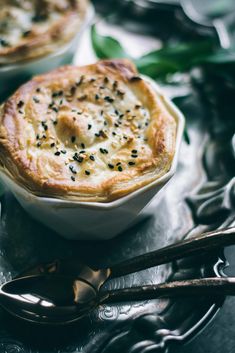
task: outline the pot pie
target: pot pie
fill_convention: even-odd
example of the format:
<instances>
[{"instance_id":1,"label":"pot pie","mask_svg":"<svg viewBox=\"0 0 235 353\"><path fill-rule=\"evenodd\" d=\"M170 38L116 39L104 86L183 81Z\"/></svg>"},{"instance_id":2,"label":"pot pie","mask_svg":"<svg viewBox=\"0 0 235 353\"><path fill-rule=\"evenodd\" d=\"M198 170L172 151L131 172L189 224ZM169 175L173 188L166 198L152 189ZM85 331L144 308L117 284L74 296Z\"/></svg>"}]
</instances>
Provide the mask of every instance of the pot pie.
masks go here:
<instances>
[{"instance_id":1,"label":"pot pie","mask_svg":"<svg viewBox=\"0 0 235 353\"><path fill-rule=\"evenodd\" d=\"M88 0L0 0L1 11L0 12L0 65L10 64L25 60L36 58L49 54L53 52L70 41L78 32L85 18L88 7Z\"/></svg>"},{"instance_id":2,"label":"pot pie","mask_svg":"<svg viewBox=\"0 0 235 353\"><path fill-rule=\"evenodd\" d=\"M14 95L5 102L0 111L0 165L14 181L38 196L53 197L80 201L107 202L117 199L150 183L164 175L170 168L174 156L177 125L174 117L166 107L164 100L156 91L151 84L139 76L133 64L127 60L107 60L83 67L65 66L43 75L36 77L19 88Z\"/></svg>"}]
</instances>

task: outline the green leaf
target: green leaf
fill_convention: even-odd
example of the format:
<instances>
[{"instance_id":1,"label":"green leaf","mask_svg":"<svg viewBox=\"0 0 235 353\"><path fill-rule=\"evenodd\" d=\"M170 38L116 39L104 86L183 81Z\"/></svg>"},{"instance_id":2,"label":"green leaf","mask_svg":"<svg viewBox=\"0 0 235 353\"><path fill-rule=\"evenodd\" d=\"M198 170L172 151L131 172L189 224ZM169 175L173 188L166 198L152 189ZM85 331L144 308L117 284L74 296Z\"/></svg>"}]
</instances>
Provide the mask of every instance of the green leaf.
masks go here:
<instances>
[{"instance_id":1,"label":"green leaf","mask_svg":"<svg viewBox=\"0 0 235 353\"><path fill-rule=\"evenodd\" d=\"M139 71L144 74L148 75L154 78L161 76L165 76L170 73L181 72L187 71L195 65L195 61L198 56L203 57L207 56L212 53L212 43L208 42L197 42L195 43L186 43L171 45L166 46L158 50L153 51L135 60L135 63Z\"/></svg>"},{"instance_id":2,"label":"green leaf","mask_svg":"<svg viewBox=\"0 0 235 353\"><path fill-rule=\"evenodd\" d=\"M104 36L97 33L95 24L93 25L91 29L91 39L93 48L98 58L102 59L119 58L130 58L130 56L126 53L124 49L121 45L116 39L109 36Z\"/></svg>"},{"instance_id":3,"label":"green leaf","mask_svg":"<svg viewBox=\"0 0 235 353\"><path fill-rule=\"evenodd\" d=\"M200 58L200 56L197 60L197 61L202 63L222 65L231 64L235 64L235 49L232 49L228 50L219 50L207 56Z\"/></svg>"}]
</instances>

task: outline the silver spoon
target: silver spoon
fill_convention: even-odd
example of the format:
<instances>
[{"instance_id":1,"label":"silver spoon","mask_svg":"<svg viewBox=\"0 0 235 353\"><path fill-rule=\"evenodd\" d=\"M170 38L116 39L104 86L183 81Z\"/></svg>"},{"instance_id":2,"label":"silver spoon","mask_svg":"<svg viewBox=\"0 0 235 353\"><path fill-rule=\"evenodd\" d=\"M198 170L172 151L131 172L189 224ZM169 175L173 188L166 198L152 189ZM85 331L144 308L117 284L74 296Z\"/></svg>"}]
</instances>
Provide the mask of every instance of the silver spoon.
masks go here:
<instances>
[{"instance_id":1,"label":"silver spoon","mask_svg":"<svg viewBox=\"0 0 235 353\"><path fill-rule=\"evenodd\" d=\"M73 322L88 314L95 309L101 304L107 304L154 299L168 297L197 296L210 295L214 297L220 295L235 295L235 277L221 278L215 277L177 281L153 285L148 285L117 290L103 291L98 292L89 284L80 279L76 279L54 275L35 275L14 280L3 286L0 292L1 305L13 315L35 323L51 325L66 324Z\"/></svg>"},{"instance_id":2,"label":"silver spoon","mask_svg":"<svg viewBox=\"0 0 235 353\"><path fill-rule=\"evenodd\" d=\"M194 22L207 27L212 27L216 30L220 45L224 49L229 49L231 46L231 36L229 28L231 23L234 23L235 15L235 5L234 0L180 0L183 10L188 17Z\"/></svg>"},{"instance_id":3,"label":"silver spoon","mask_svg":"<svg viewBox=\"0 0 235 353\"><path fill-rule=\"evenodd\" d=\"M163 296L202 294L235 294L235 278L213 278L174 282L150 286L144 286L112 291L105 291L100 287L109 279L125 275L185 257L198 254L202 254L210 250L224 246L235 244L235 227L202 234L201 235L131 259L109 268L95 270L85 265L79 264L74 261L56 261L50 264L42 265L25 273L23 277L17 278L4 284L0 289L0 304L7 310L16 316L26 320L42 324L64 324L75 321L88 314L100 304L103 303L157 298Z\"/></svg>"}]
</instances>

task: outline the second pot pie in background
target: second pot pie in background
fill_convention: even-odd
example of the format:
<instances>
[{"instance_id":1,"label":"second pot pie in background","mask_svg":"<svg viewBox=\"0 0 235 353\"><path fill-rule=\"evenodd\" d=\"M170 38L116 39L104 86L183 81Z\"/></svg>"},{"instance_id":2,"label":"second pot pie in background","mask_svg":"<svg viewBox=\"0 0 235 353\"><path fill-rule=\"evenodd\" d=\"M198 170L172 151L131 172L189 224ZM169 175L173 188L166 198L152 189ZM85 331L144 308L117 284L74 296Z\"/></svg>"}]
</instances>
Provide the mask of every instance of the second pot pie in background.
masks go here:
<instances>
[{"instance_id":1,"label":"second pot pie in background","mask_svg":"<svg viewBox=\"0 0 235 353\"><path fill-rule=\"evenodd\" d=\"M83 67L66 66L37 77L25 84L1 107L0 118L1 122L0 133L0 160L3 168L13 180L36 195L82 201L107 202L117 199L150 183L164 175L170 168L174 156L177 127L176 120L163 103L162 98L146 80L140 77L132 63L126 60L110 60Z\"/></svg>"},{"instance_id":2,"label":"second pot pie in background","mask_svg":"<svg viewBox=\"0 0 235 353\"><path fill-rule=\"evenodd\" d=\"M7 65L40 57L51 53L57 50L62 46L69 42L78 32L85 18L88 6L87 0L0 0L1 11L0 12L0 65Z\"/></svg>"}]
</instances>

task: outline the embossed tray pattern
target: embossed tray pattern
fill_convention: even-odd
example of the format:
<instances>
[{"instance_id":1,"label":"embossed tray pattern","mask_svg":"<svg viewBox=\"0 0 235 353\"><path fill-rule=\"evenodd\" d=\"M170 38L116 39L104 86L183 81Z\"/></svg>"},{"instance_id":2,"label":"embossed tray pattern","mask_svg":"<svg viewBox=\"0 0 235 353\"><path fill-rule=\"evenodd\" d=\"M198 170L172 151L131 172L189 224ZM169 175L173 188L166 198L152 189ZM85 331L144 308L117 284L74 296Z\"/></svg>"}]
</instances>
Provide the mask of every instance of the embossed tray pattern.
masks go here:
<instances>
[{"instance_id":1,"label":"embossed tray pattern","mask_svg":"<svg viewBox=\"0 0 235 353\"><path fill-rule=\"evenodd\" d=\"M97 267L108 266L118 262L208 230L231 225L235 217L235 196L234 161L235 157L234 124L232 107L220 103L230 99L235 89L213 75L208 75L202 80L193 77L182 82L177 89L188 88L188 97L175 99L176 103L185 114L190 138L190 144L183 142L180 154L178 170L175 176L154 205L154 215L115 239L103 242L74 242L65 240L32 219L26 214L11 194L7 192L1 196L0 271L0 281L4 282L29 267L58 258L76 257L80 261ZM104 353L127 352L132 353L165 352L175 344L189 340L211 320L223 303L224 297L163 299L121 305L105 305L100 307L86 318L70 326L54 328L44 328L19 321L0 309L0 353ZM199 257L192 257L130 275L123 278L113 280L106 286L112 289L144 284L159 283L165 281L216 275L221 277L226 263L222 249L220 253L203 254ZM225 109L229 109L229 114L224 114Z\"/></svg>"}]
</instances>

